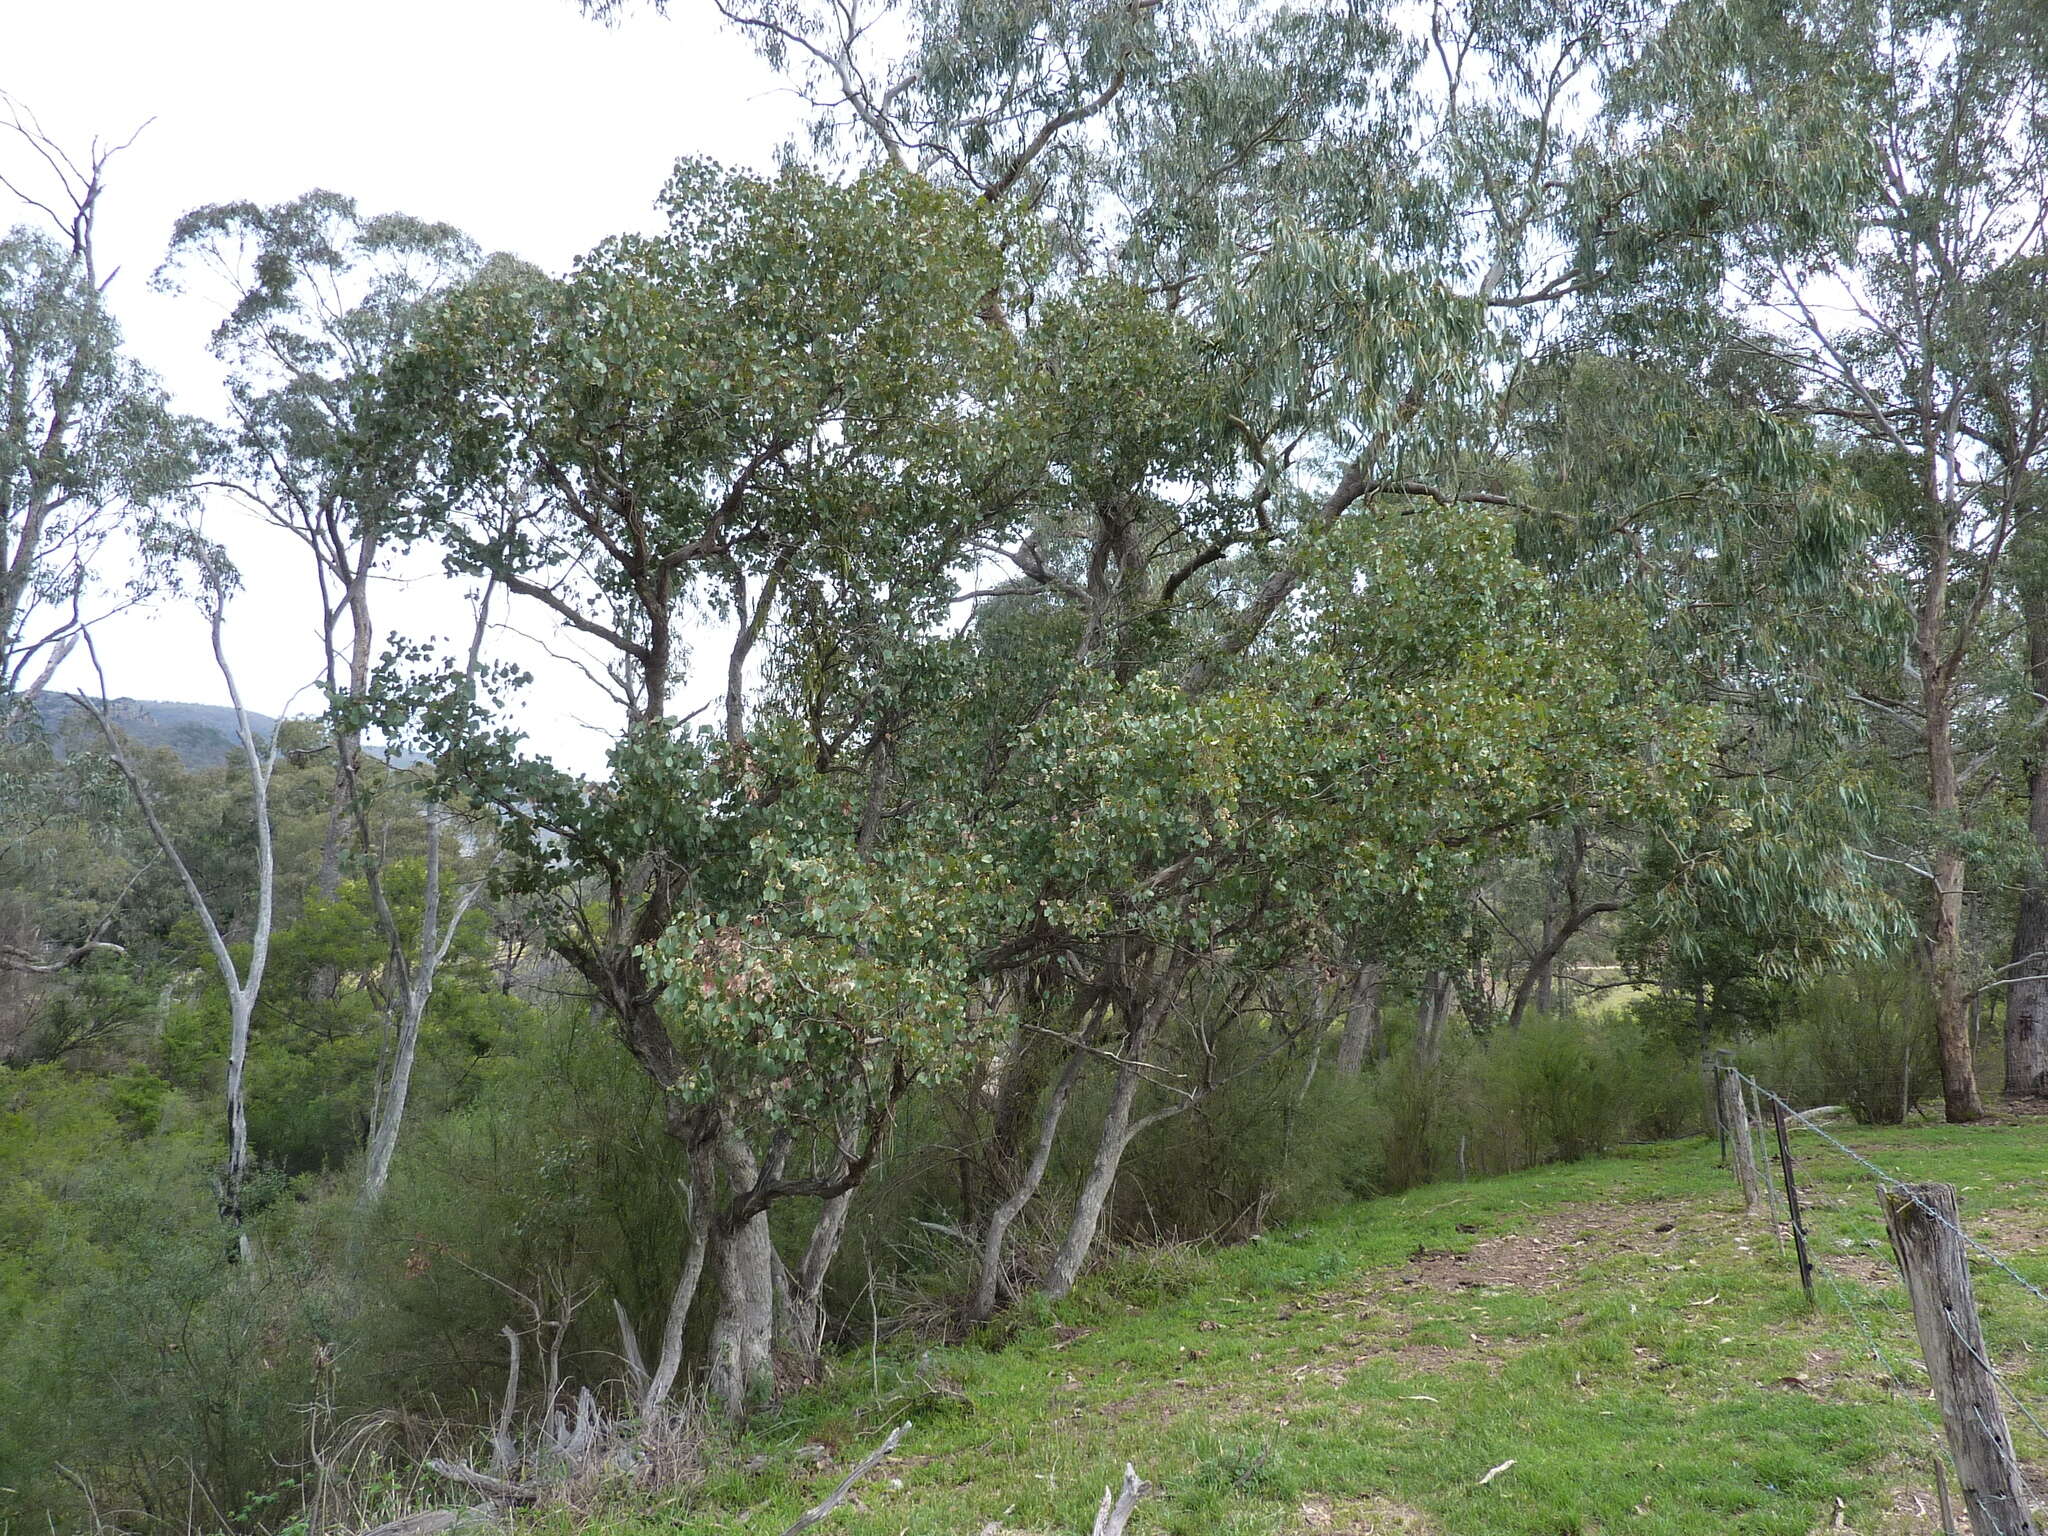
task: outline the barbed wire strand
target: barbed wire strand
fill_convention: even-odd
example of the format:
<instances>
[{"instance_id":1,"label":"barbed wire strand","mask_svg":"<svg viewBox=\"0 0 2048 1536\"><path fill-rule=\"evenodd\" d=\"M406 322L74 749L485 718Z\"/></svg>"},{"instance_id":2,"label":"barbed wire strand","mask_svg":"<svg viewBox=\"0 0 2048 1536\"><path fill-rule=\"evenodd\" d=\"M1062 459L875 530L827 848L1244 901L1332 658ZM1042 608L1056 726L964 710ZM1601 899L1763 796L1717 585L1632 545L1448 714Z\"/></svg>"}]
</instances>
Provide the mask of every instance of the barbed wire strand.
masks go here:
<instances>
[{"instance_id":1,"label":"barbed wire strand","mask_svg":"<svg viewBox=\"0 0 2048 1536\"><path fill-rule=\"evenodd\" d=\"M1752 1090L1783 1108L1787 1115L1872 1176L1882 1188L1894 1190L1949 1231L2038 1300L2048 1304L2048 1293L2014 1268L2004 1257L1919 1196L1911 1185L1848 1146L1779 1095L1737 1068L1731 1068ZM1994 1381L2027 1424L2048 1443L2048 1428L2004 1372L1989 1358L1987 1349L1971 1344L1958 1327L1953 1317L1944 1315L1944 1320L1957 1339ZM1881 1363L1904 1390L1905 1380L1884 1354L1864 1315L1849 1299L1825 1258L1809 1244L1814 1269L1827 1281L1832 1294L1852 1318ZM1916 1396L1906 1388L1908 1398L1924 1425L1931 1422ZM1886 1303L1883 1309L1893 1317L1901 1316L1900 1310Z\"/></svg>"},{"instance_id":2,"label":"barbed wire strand","mask_svg":"<svg viewBox=\"0 0 2048 1536\"><path fill-rule=\"evenodd\" d=\"M1785 1110L1788 1116L1872 1174L1884 1186L1897 1190L1927 1214L1954 1233L1970 1248L2042 1302L2048 1305L2048 1292L2022 1274L1999 1253L1969 1233L1945 1214L1918 1196L1909 1183L1876 1164L1839 1140L1772 1090L1757 1083L1738 1068L1731 1068L1737 1075Z\"/></svg>"}]
</instances>

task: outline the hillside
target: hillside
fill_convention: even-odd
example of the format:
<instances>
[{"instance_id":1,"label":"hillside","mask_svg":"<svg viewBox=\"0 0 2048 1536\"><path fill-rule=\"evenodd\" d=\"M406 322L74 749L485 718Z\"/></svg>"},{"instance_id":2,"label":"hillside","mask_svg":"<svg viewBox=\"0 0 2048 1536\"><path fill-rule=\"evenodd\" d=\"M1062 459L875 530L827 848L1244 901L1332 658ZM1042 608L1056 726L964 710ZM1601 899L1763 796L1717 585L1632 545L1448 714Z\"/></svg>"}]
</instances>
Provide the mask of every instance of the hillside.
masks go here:
<instances>
[{"instance_id":1,"label":"hillside","mask_svg":"<svg viewBox=\"0 0 2048 1536\"><path fill-rule=\"evenodd\" d=\"M110 701L109 714L116 725L141 746L173 750L186 770L214 768L238 745L235 712L227 706L123 698ZM66 696L46 693L37 701L40 722L61 751L78 728L93 729L76 704ZM251 721L260 736L266 738L276 723L271 717L251 712Z\"/></svg>"},{"instance_id":2,"label":"hillside","mask_svg":"<svg viewBox=\"0 0 2048 1536\"><path fill-rule=\"evenodd\" d=\"M1084 1531L1096 1500L1129 1459L1154 1486L1131 1530L1199 1535L1283 1533L1761 1533L1937 1531L1927 1428L1871 1352L1916 1362L1867 1182L1847 1160L1802 1135L1796 1159L1811 1191L1815 1245L1829 1268L1812 1311L1764 1223L1745 1220L1712 1145L1694 1142L1372 1202L1321 1225L1206 1258L1184 1253L1127 1260L994 1353L978 1348L891 1350L842 1362L836 1379L756 1431L759 1471L717 1479L689 1504L577 1528L637 1536L644 1532L780 1531L898 1421L914 1421L902 1451L825 1527L852 1536ZM1901 1174L1962 1185L1965 1215L2037 1276L2048 1271L2048 1125L1849 1132L1848 1142ZM1993 1275L1977 1281L1990 1346L2025 1391L2048 1396L2048 1371L2028 1371L2048 1342L2048 1307ZM2015 1417L2022 1460L2048 1464L2048 1445ZM814 1469L792 1447L824 1445L831 1459Z\"/></svg>"}]
</instances>

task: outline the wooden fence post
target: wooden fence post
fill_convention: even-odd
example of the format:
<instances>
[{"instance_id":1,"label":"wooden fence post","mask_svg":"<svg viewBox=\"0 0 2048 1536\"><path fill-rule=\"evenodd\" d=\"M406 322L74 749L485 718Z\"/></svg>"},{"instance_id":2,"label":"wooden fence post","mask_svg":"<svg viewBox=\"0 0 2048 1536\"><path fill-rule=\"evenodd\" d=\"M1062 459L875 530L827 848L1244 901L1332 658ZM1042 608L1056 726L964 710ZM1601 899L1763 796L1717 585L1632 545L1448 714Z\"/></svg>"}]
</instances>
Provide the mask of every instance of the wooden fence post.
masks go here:
<instances>
[{"instance_id":1,"label":"wooden fence post","mask_svg":"<svg viewBox=\"0 0 2048 1536\"><path fill-rule=\"evenodd\" d=\"M1700 1060L1702 1089L1704 1093L1706 1112L1706 1134L1719 1136L1720 1162L1726 1163L1726 1128L1722 1122L1719 1092L1719 1053L1713 1053L1703 1049Z\"/></svg>"},{"instance_id":2,"label":"wooden fence post","mask_svg":"<svg viewBox=\"0 0 2048 1536\"><path fill-rule=\"evenodd\" d=\"M1994 1374L1985 1352L1953 1185L1920 1184L1889 1187L1884 1192L1887 1227L1912 1307L1916 1331L1937 1400L1970 1523L1977 1536L2039 1536L2028 1507Z\"/></svg>"},{"instance_id":3,"label":"wooden fence post","mask_svg":"<svg viewBox=\"0 0 2048 1536\"><path fill-rule=\"evenodd\" d=\"M1728 1131L1728 1152L1741 1188L1747 1213L1754 1215L1761 1205L1761 1188L1755 1160L1755 1145L1748 1123L1739 1076L1732 1066L1722 1065L1719 1081L1719 1098L1722 1120Z\"/></svg>"},{"instance_id":4,"label":"wooden fence post","mask_svg":"<svg viewBox=\"0 0 2048 1536\"><path fill-rule=\"evenodd\" d=\"M1814 1301L1813 1267L1811 1262L1790 1150L1786 1114L1783 1104L1773 1096L1772 1109L1780 1165L1803 1292L1810 1304Z\"/></svg>"},{"instance_id":5,"label":"wooden fence post","mask_svg":"<svg viewBox=\"0 0 2048 1536\"><path fill-rule=\"evenodd\" d=\"M1760 1086L1750 1079L1746 1104L1749 1125L1754 1129L1755 1157L1775 1247L1780 1260L1784 1257L1784 1236L1778 1218L1775 1192L1771 1176L1769 1146L1765 1139L1765 1120Z\"/></svg>"}]
</instances>

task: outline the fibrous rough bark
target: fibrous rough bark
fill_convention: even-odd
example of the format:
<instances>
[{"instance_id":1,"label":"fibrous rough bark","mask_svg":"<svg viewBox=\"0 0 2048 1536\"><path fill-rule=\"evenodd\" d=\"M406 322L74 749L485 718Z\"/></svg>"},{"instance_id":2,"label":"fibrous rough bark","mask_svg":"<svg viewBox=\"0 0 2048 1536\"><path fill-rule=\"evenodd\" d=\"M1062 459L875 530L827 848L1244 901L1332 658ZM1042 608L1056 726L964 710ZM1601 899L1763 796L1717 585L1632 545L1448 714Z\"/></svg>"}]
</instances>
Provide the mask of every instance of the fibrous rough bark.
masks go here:
<instances>
[{"instance_id":1,"label":"fibrous rough bark","mask_svg":"<svg viewBox=\"0 0 2048 1536\"><path fill-rule=\"evenodd\" d=\"M722 1220L716 1238L717 1307L711 1332L708 1391L727 1413L737 1417L774 1394L775 1255L766 1212L762 1210L731 1224ZM720 1139L716 1154L735 1190L751 1188L759 1179L759 1166L737 1133L729 1131Z\"/></svg>"}]
</instances>

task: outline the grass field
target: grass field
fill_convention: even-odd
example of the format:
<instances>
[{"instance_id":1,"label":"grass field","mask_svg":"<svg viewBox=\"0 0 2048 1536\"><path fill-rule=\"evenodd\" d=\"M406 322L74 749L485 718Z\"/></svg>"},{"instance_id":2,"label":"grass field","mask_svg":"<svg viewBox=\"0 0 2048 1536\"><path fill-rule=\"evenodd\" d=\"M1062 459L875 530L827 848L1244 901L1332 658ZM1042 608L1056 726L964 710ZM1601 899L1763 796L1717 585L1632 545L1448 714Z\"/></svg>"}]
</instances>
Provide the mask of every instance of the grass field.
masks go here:
<instances>
[{"instance_id":1,"label":"grass field","mask_svg":"<svg viewBox=\"0 0 2048 1536\"><path fill-rule=\"evenodd\" d=\"M1002 1349L901 1344L839 1361L833 1381L757 1423L730 1470L682 1500L601 1521L604 1532L780 1532L899 1421L914 1423L902 1449L819 1529L855 1536L1085 1532L1102 1490L1129 1460L1153 1486L1131 1530L1156 1533L1437 1532L1445 1536L1937 1530L1924 1387L1868 1176L1803 1132L1794 1149L1812 1196L1816 1244L1833 1279L1810 1309L1766 1222L1747 1220L1712 1144L1695 1141L1365 1203L1316 1225L1226 1252L1129 1258L1101 1272L1068 1303L1014 1325ZM1843 1131L1845 1140L1900 1176L1959 1184L1966 1221L2038 1282L2048 1278L2048 1121L1997 1127ZM1988 1343L2023 1395L2047 1403L2048 1307L2002 1275L1977 1272ZM2021 1458L2048 1467L2048 1442L2015 1415ZM1897 1392L1872 1342L1920 1385Z\"/></svg>"}]
</instances>

